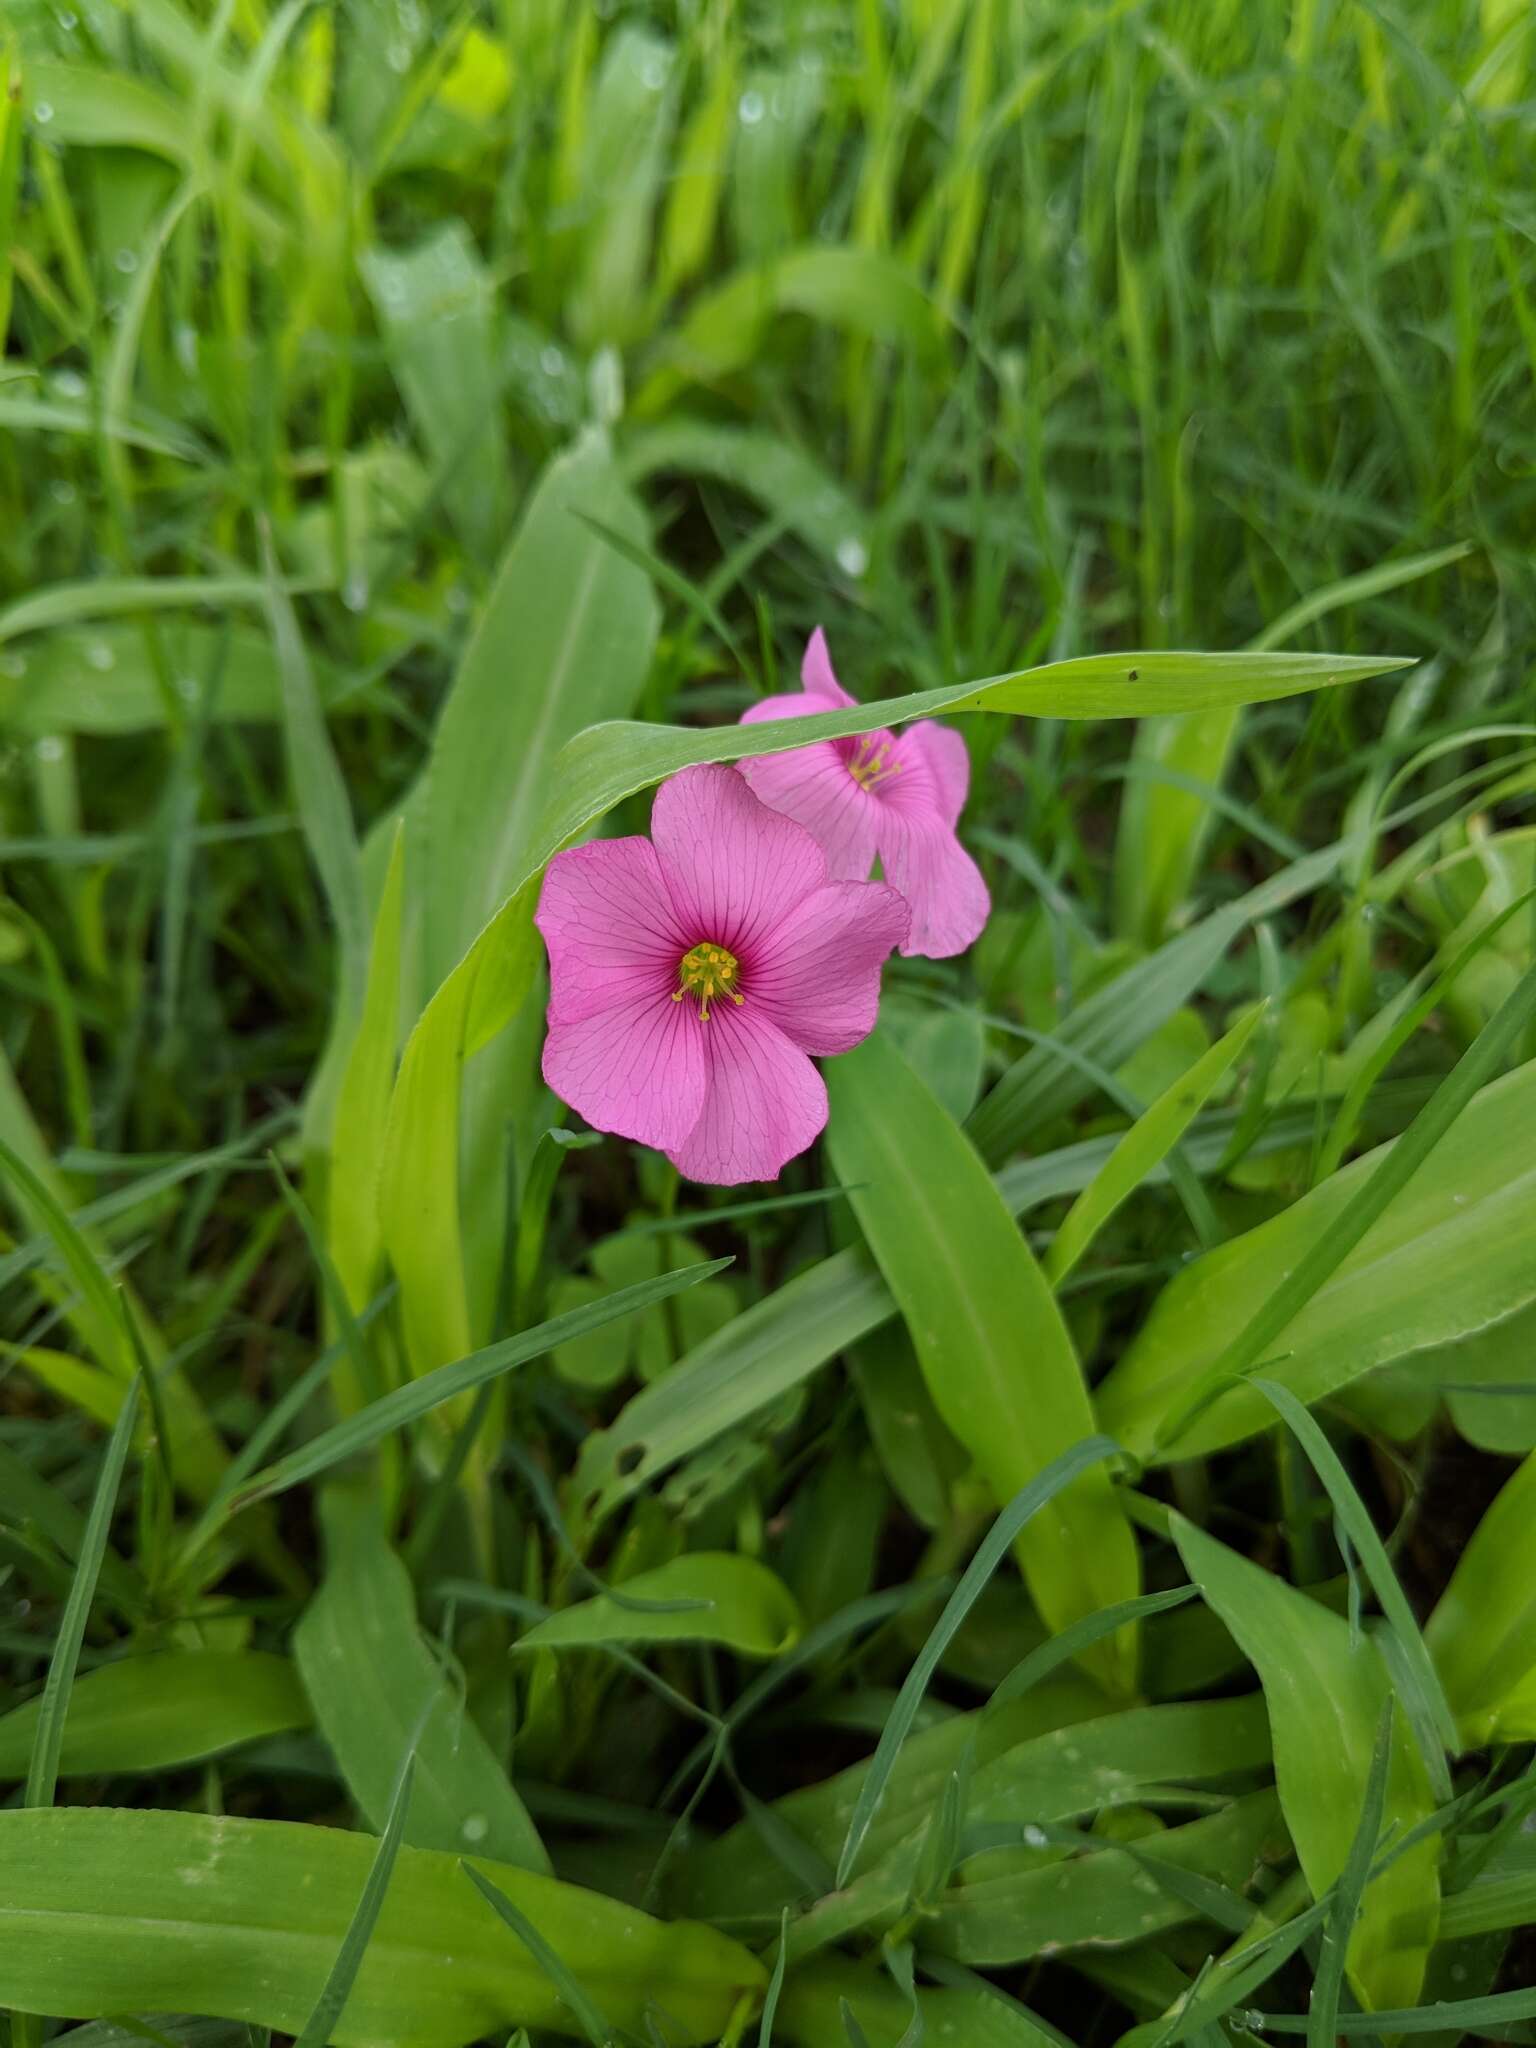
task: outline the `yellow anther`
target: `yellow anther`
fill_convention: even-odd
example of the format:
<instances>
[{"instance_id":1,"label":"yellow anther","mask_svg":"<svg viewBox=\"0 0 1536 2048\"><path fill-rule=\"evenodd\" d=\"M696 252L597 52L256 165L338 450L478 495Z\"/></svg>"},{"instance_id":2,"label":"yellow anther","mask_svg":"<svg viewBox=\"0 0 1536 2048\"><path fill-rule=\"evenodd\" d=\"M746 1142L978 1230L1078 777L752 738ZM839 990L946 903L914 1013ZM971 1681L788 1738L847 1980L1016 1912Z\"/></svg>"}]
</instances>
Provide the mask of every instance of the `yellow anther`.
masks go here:
<instances>
[{"instance_id":1,"label":"yellow anther","mask_svg":"<svg viewBox=\"0 0 1536 2048\"><path fill-rule=\"evenodd\" d=\"M709 1016L709 1001L723 994L739 1005L745 1000L736 988L741 974L738 960L725 948L706 942L692 948L680 961L678 971L680 987L672 994L675 1002L690 994L699 996L699 1017L706 1022Z\"/></svg>"},{"instance_id":2,"label":"yellow anther","mask_svg":"<svg viewBox=\"0 0 1536 2048\"><path fill-rule=\"evenodd\" d=\"M888 761L892 743L886 741L878 741L871 736L866 736L861 739L849 766L849 772L862 788L869 789L902 772L902 763Z\"/></svg>"}]
</instances>

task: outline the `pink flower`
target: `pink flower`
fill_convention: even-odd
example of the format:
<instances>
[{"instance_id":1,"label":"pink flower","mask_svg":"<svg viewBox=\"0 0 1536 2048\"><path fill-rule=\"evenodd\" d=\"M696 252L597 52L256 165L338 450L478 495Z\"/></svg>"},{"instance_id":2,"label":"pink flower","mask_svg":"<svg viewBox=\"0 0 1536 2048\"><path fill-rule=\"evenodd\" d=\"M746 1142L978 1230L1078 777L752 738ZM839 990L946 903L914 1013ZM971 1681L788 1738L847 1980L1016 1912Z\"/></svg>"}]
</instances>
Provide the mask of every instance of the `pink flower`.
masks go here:
<instances>
[{"instance_id":1,"label":"pink flower","mask_svg":"<svg viewBox=\"0 0 1536 2048\"><path fill-rule=\"evenodd\" d=\"M954 829L968 792L969 760L963 740L954 732L924 720L897 736L888 731L812 743L802 748L739 762L739 770L765 804L806 826L825 850L834 879L866 879L878 855L884 876L908 902L912 913L911 933L900 949L904 955L944 957L964 951L980 934L990 911L989 893L978 868L959 843ZM772 720L847 708L856 702L837 682L822 629L815 629L802 662L802 693L770 697L747 709L741 722Z\"/></svg>"},{"instance_id":2,"label":"pink flower","mask_svg":"<svg viewBox=\"0 0 1536 2048\"><path fill-rule=\"evenodd\" d=\"M555 855L546 875L536 920L548 949L552 981L542 1073L549 1086L593 1125L665 1151L685 1176L721 1184L773 1178L824 1129L828 1112L826 1089L809 1056L847 1052L876 1023L882 962L907 933L910 913L895 888L865 881L829 880L827 860L808 831L763 806L729 767L695 766L663 783L653 805L652 836L593 842Z\"/></svg>"}]
</instances>

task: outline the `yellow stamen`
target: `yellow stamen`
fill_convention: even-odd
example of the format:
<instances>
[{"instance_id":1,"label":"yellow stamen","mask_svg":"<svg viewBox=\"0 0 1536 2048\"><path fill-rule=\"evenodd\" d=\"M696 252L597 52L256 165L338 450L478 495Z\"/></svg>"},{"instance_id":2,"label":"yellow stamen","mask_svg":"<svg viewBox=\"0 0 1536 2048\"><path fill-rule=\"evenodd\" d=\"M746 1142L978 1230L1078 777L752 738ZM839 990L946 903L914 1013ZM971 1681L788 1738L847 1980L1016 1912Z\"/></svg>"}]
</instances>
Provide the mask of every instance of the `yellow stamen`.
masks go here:
<instances>
[{"instance_id":1,"label":"yellow stamen","mask_svg":"<svg viewBox=\"0 0 1536 2048\"><path fill-rule=\"evenodd\" d=\"M735 956L723 947L706 942L693 947L680 961L678 970L680 986L673 994L673 1001L681 1001L687 993L699 996L699 1018L705 1022L709 1017L709 1002L722 994L740 1006L744 999L737 989L741 969Z\"/></svg>"},{"instance_id":2,"label":"yellow stamen","mask_svg":"<svg viewBox=\"0 0 1536 2048\"><path fill-rule=\"evenodd\" d=\"M853 758L849 763L849 772L862 788L870 789L902 772L902 763L887 760L891 750L891 742L878 741L872 736L863 736Z\"/></svg>"}]
</instances>

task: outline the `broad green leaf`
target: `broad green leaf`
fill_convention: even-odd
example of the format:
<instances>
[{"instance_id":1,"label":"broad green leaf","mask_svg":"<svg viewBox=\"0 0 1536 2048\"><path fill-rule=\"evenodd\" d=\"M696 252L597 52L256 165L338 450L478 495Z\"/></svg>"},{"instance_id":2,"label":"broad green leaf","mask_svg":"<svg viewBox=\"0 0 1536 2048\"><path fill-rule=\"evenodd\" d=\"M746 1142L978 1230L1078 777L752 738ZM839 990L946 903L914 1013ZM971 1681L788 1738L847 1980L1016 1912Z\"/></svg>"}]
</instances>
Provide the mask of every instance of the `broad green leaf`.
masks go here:
<instances>
[{"instance_id":1,"label":"broad green leaf","mask_svg":"<svg viewBox=\"0 0 1536 2048\"><path fill-rule=\"evenodd\" d=\"M188 2009L298 2036L318 1999L374 1860L375 1840L333 1828L180 1813L77 1808L0 1814L0 2005L81 2019L133 2012ZM406 1847L399 1852L390 1886L333 2039L340 2048L452 2048L517 2027L569 2030L569 2016L545 1975L466 1885L461 1856ZM648 2005L669 2016L678 2044L717 2042L742 1992L759 1994L766 1974L750 1953L710 1928L657 1922L604 1896L489 1861L483 1871L541 1930L617 2025L640 2032Z\"/></svg>"},{"instance_id":2,"label":"broad green leaf","mask_svg":"<svg viewBox=\"0 0 1536 2048\"><path fill-rule=\"evenodd\" d=\"M604 435L594 429L547 467L529 498L443 707L416 807L422 848L420 875L413 879L424 917L424 993L435 990L498 906L523 881L543 810L559 778L554 756L578 731L631 710L645 682L657 628L656 603L646 574L587 522L594 521L641 545L647 535L644 515L616 469Z\"/></svg>"},{"instance_id":3,"label":"broad green leaf","mask_svg":"<svg viewBox=\"0 0 1536 2048\"><path fill-rule=\"evenodd\" d=\"M845 1959L827 1957L795 1969L787 1979L778 2010L783 2028L772 2039L795 2043L795 2048L849 2048L850 2037L842 2015L844 2006L851 2011L871 2048L910 2048L911 2001L893 1982L869 1968ZM1060 2048L1060 2037L1029 2019L1011 1998L997 1995L989 1988L924 1986L917 1992L928 2042L964 2044L964 2048Z\"/></svg>"},{"instance_id":4,"label":"broad green leaf","mask_svg":"<svg viewBox=\"0 0 1536 2048\"><path fill-rule=\"evenodd\" d=\"M194 136L183 107L172 95L158 90L139 77L73 62L65 63L29 60L25 73L30 100L45 102L52 111L50 134L58 142L102 148L126 148L146 151L183 165L191 163Z\"/></svg>"},{"instance_id":5,"label":"broad green leaf","mask_svg":"<svg viewBox=\"0 0 1536 2048\"><path fill-rule=\"evenodd\" d=\"M1536 1454L1519 1465L1481 1519L1427 1625L1426 1640L1468 1745L1527 1738L1530 1731L1530 1706L1536 1694ZM1507 1728L1505 1719L1515 1719L1517 1727Z\"/></svg>"},{"instance_id":6,"label":"broad green leaf","mask_svg":"<svg viewBox=\"0 0 1536 2048\"><path fill-rule=\"evenodd\" d=\"M224 576L136 577L104 578L50 585L0 608L0 642L49 628L76 626L81 620L129 613L211 607L220 611L231 604L266 605L269 587L263 578L247 575ZM318 587L312 580L291 580L280 587L291 593Z\"/></svg>"},{"instance_id":7,"label":"broad green leaf","mask_svg":"<svg viewBox=\"0 0 1536 2048\"><path fill-rule=\"evenodd\" d=\"M1417 1173L1362 1239L1273 1341L1265 1371L1307 1404L1322 1399L1375 1367L1469 1336L1536 1299L1536 1263L1530 1253L1530 1214L1536 1194L1536 1062L1482 1088L1435 1146L1431 1167ZM1134 1454L1160 1460L1190 1456L1231 1443L1272 1424L1273 1412L1261 1394L1242 1387L1226 1392L1164 1448L1157 1438L1207 1375L1306 1256L1335 1242L1341 1215L1394 1149L1385 1145L1344 1168L1280 1215L1196 1260L1164 1288L1139 1336L1096 1393L1100 1423Z\"/></svg>"},{"instance_id":8,"label":"broad green leaf","mask_svg":"<svg viewBox=\"0 0 1536 2048\"><path fill-rule=\"evenodd\" d=\"M284 1658L257 1651L168 1650L122 1658L79 1675L71 1693L59 1760L61 1776L155 1773L182 1767L263 1737L308 1727L312 1717L292 1665ZM23 1777L40 1706L34 1699L0 1718L0 1779Z\"/></svg>"},{"instance_id":9,"label":"broad green leaf","mask_svg":"<svg viewBox=\"0 0 1536 2048\"><path fill-rule=\"evenodd\" d=\"M409 250L393 251L372 243L360 252L359 267L383 330L390 363L413 422L440 476L443 500L471 555L484 564L493 560L505 529L509 489L504 437L498 428L499 398L495 335L496 296L493 283L465 225L450 217Z\"/></svg>"},{"instance_id":10,"label":"broad green leaf","mask_svg":"<svg viewBox=\"0 0 1536 2048\"><path fill-rule=\"evenodd\" d=\"M354 1489L336 1486L321 1495L327 1557L325 1577L294 1632L294 1654L318 1724L359 1807L372 1826L383 1827L405 1755L416 1757L416 1785L405 1837L417 1847L485 1853L529 1870L548 1871L548 1859L526 1809L419 1630L409 1576L387 1541L379 1508Z\"/></svg>"},{"instance_id":11,"label":"broad green leaf","mask_svg":"<svg viewBox=\"0 0 1536 2048\"><path fill-rule=\"evenodd\" d=\"M1319 1900L1345 1869L1357 1833L1383 1709L1392 1698L1392 1686L1381 1654L1367 1634L1352 1642L1349 1623L1175 1515L1171 1531L1190 1575L1258 1672L1270 1717L1276 1780L1285 1818L1313 1896ZM1349 1975L1367 2007L1409 2003L1417 1996L1436 1931L1439 1897L1438 1846L1432 1835L1398 1858L1366 1889L1361 1918L1350 1946ZM1384 1807L1386 1823L1406 1832L1430 1815L1435 1805L1401 1709L1394 1708L1394 1741Z\"/></svg>"},{"instance_id":12,"label":"broad green leaf","mask_svg":"<svg viewBox=\"0 0 1536 2048\"><path fill-rule=\"evenodd\" d=\"M1002 1965L1078 1946L1097 1946L1153 1933L1202 1917L1176 1878L1186 1871L1233 1889L1246 1883L1268 1849L1279 1846L1275 1795L1267 1790L1240 1797L1219 1812L1146 1837L1136 1845L1145 1854L1136 1856L1110 1843L1064 1862L1037 1851L1042 1867L993 1878L969 1878L950 1891L933 1912L927 1935L939 1952L972 1965ZM1170 1881L1160 1884L1154 1870L1168 1865Z\"/></svg>"},{"instance_id":13,"label":"broad green leaf","mask_svg":"<svg viewBox=\"0 0 1536 2048\"><path fill-rule=\"evenodd\" d=\"M584 351L630 342L641 325L653 265L652 232L655 203L670 168L665 155L676 103L671 81L676 57L672 45L637 23L626 23L607 39L588 107L585 159L578 205L583 228L583 249L567 308L570 330Z\"/></svg>"},{"instance_id":14,"label":"broad green leaf","mask_svg":"<svg viewBox=\"0 0 1536 2048\"><path fill-rule=\"evenodd\" d=\"M795 1645L802 1623L797 1603L777 1575L753 1557L723 1552L686 1554L623 1581L623 1603L602 1594L559 1610L524 1633L515 1646L518 1651L674 1642L708 1642L753 1657L776 1657ZM677 1603L675 1611L642 1610L629 1602Z\"/></svg>"},{"instance_id":15,"label":"broad green leaf","mask_svg":"<svg viewBox=\"0 0 1536 2048\"><path fill-rule=\"evenodd\" d=\"M1482 1449L1516 1457L1536 1449L1536 1308L1535 1304L1443 1348L1417 1355L1405 1369L1414 1387L1442 1392L1454 1426L1467 1440Z\"/></svg>"},{"instance_id":16,"label":"broad green leaf","mask_svg":"<svg viewBox=\"0 0 1536 2048\"><path fill-rule=\"evenodd\" d=\"M76 733L111 735L163 729L167 708L141 625L114 621L46 633L12 656L12 671L0 680L0 723L25 734ZM172 619L159 627L159 642L177 694L190 715L205 715L219 723L276 721L281 715L281 677L270 638L249 628ZM313 666L322 699L331 707L342 689L338 673L316 661ZM352 708L361 709L367 700L359 693Z\"/></svg>"},{"instance_id":17,"label":"broad green leaf","mask_svg":"<svg viewBox=\"0 0 1536 2048\"><path fill-rule=\"evenodd\" d=\"M1072 1343L1049 1286L968 1138L879 1031L827 1067L830 1154L868 1242L905 1319L932 1398L946 1425L973 1458L999 1503L1006 1502L1057 1457L1094 1432L1091 1406ZM1018 1557L1035 1604L1049 1625L1057 1629L1139 1591L1137 1547L1103 1465L1086 1472L1028 1523L1018 1536ZM1115 1689L1129 1690L1134 1682L1134 1637L1095 1647L1087 1663Z\"/></svg>"},{"instance_id":18,"label":"broad green leaf","mask_svg":"<svg viewBox=\"0 0 1536 2048\"><path fill-rule=\"evenodd\" d=\"M1261 1005L1216 1043L1146 1110L1120 1141L1098 1175L1076 1200L1061 1224L1042 1263L1048 1279L1058 1288L1114 1213L1143 1183L1151 1171L1165 1159L1241 1054L1264 1012Z\"/></svg>"}]
</instances>

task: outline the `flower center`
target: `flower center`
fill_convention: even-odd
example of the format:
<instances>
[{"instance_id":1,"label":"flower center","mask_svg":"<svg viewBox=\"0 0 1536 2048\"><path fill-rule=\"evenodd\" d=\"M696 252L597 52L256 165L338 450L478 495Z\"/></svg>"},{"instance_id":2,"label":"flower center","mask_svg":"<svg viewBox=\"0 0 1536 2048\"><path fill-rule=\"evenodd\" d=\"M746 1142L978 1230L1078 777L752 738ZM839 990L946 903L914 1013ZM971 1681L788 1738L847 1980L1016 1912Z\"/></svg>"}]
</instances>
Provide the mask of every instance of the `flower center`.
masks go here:
<instances>
[{"instance_id":1,"label":"flower center","mask_svg":"<svg viewBox=\"0 0 1536 2048\"><path fill-rule=\"evenodd\" d=\"M740 1006L744 999L738 991L740 968L736 957L724 947L706 942L693 947L680 961L678 971L680 985L673 995L673 1001L682 1001L685 995L696 995L699 999L698 1013L701 1020L709 1020L709 1002L722 994Z\"/></svg>"},{"instance_id":2,"label":"flower center","mask_svg":"<svg viewBox=\"0 0 1536 2048\"><path fill-rule=\"evenodd\" d=\"M860 738L854 753L848 762L849 771L855 781L864 789L871 789L902 772L902 764L889 760L892 744L869 734Z\"/></svg>"}]
</instances>

